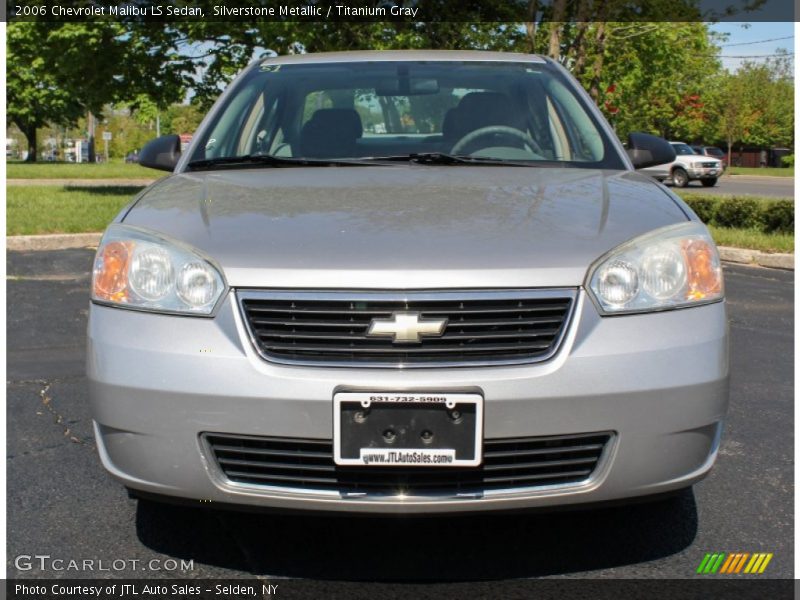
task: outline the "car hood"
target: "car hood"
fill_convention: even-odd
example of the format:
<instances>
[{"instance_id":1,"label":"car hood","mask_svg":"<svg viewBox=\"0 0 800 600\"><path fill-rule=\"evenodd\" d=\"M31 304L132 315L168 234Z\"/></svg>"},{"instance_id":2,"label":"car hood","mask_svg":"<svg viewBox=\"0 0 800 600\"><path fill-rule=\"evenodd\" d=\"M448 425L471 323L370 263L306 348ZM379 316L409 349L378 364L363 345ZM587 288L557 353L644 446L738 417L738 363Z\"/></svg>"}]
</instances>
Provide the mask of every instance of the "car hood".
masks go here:
<instances>
[{"instance_id":1,"label":"car hood","mask_svg":"<svg viewBox=\"0 0 800 600\"><path fill-rule=\"evenodd\" d=\"M124 218L124 223L154 230L199 249L221 265L229 285L236 287L371 288L387 289L581 286L589 266L610 249L643 233L688 219L678 203L650 178L631 172L577 169L471 166L427 166L410 164L394 166L274 168L185 173L165 178L146 191Z\"/></svg>"}]
</instances>

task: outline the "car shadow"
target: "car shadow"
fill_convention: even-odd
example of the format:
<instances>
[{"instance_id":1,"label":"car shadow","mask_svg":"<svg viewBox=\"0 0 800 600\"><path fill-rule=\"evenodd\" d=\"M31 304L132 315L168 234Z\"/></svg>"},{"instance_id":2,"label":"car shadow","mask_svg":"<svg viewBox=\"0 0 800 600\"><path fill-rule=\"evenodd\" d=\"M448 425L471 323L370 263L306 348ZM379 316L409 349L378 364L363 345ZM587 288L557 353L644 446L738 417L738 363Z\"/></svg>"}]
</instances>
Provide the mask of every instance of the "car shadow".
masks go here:
<instances>
[{"instance_id":1,"label":"car shadow","mask_svg":"<svg viewBox=\"0 0 800 600\"><path fill-rule=\"evenodd\" d=\"M623 566L666 557L687 548L695 538L698 523L696 503L691 489L660 501L598 509L519 514L489 514L449 517L389 517L295 516L188 508L139 501L136 523L140 541L155 552L256 575L348 581L467 582L557 575Z\"/></svg>"},{"instance_id":2,"label":"car shadow","mask_svg":"<svg viewBox=\"0 0 800 600\"><path fill-rule=\"evenodd\" d=\"M94 186L86 185L67 185L63 187L68 191L80 192L82 193L107 196L108 195L131 196L138 194L146 186L136 185L138 186L126 185L98 185Z\"/></svg>"}]
</instances>

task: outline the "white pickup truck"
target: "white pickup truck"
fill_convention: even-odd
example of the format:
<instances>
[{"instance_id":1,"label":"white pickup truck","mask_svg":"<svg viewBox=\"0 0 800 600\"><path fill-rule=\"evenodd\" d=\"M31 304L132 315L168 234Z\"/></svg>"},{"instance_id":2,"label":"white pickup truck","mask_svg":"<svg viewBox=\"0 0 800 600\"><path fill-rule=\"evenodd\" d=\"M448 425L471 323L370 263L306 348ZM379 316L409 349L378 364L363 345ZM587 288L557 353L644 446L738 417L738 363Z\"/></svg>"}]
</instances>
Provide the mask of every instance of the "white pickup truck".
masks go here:
<instances>
[{"instance_id":1,"label":"white pickup truck","mask_svg":"<svg viewBox=\"0 0 800 600\"><path fill-rule=\"evenodd\" d=\"M708 156L696 154L688 144L681 142L670 142L676 153L676 158L674 162L642 169L642 171L661 181L671 183L677 187L686 187L690 181L698 180L706 187L712 187L716 184L718 177L722 175L724 169L722 161Z\"/></svg>"}]
</instances>

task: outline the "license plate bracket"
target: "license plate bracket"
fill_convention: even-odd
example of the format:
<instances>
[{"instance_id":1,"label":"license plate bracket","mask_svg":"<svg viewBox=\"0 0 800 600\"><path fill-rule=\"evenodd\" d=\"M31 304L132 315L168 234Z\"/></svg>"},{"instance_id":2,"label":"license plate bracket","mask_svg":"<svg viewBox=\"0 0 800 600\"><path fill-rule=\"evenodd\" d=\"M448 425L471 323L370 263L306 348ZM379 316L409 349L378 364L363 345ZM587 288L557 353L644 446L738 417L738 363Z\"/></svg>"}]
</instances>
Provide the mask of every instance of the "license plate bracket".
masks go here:
<instances>
[{"instance_id":1,"label":"license plate bracket","mask_svg":"<svg viewBox=\"0 0 800 600\"><path fill-rule=\"evenodd\" d=\"M337 465L396 467L453 467L478 466L482 459L483 417L483 398L480 394L460 393L429 393L343 392L334 394L334 460Z\"/></svg>"}]
</instances>

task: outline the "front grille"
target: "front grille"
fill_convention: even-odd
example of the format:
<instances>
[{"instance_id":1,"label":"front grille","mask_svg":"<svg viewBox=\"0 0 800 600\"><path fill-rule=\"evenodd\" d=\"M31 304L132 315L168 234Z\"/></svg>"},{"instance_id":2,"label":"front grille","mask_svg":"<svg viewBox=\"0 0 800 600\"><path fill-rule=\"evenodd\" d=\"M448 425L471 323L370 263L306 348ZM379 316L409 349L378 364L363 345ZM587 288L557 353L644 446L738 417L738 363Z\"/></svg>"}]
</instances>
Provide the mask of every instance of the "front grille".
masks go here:
<instances>
[{"instance_id":1,"label":"front grille","mask_svg":"<svg viewBox=\"0 0 800 600\"><path fill-rule=\"evenodd\" d=\"M399 294L370 292L276 292L241 290L238 295L246 323L254 344L264 358L279 362L307 364L378 366L412 366L465 365L532 362L547 359L555 353L568 323L575 300L575 290L523 290L496 292L412 292ZM442 335L425 336L415 343L398 343L390 337L375 337L366 335L374 319L395 319L395 313L415 313L422 321L447 319Z\"/></svg>"},{"instance_id":2,"label":"front grille","mask_svg":"<svg viewBox=\"0 0 800 600\"><path fill-rule=\"evenodd\" d=\"M287 488L312 492L337 492L343 494L424 495L429 494L480 494L494 490L512 491L517 489L581 483L591 477L611 436L608 432L578 435L526 438L492 439L484 441L484 461L480 467L459 468L356 467L339 467L333 461L333 446L330 440L282 438L268 438L219 434L204 434L212 456L228 481L239 484Z\"/></svg>"},{"instance_id":3,"label":"front grille","mask_svg":"<svg viewBox=\"0 0 800 600\"><path fill-rule=\"evenodd\" d=\"M717 166L717 163L715 162L703 162L702 165L705 168L713 168Z\"/></svg>"}]
</instances>

